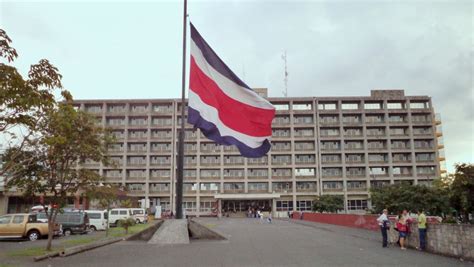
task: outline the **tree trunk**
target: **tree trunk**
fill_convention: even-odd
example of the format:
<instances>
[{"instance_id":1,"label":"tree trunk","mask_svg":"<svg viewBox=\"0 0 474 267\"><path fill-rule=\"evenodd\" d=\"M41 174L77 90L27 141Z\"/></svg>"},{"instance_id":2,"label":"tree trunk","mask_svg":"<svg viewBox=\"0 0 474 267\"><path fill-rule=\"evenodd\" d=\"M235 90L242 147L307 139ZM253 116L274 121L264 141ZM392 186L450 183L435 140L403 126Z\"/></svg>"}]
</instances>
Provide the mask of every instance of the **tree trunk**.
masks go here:
<instances>
[{"instance_id":1,"label":"tree trunk","mask_svg":"<svg viewBox=\"0 0 474 267\"><path fill-rule=\"evenodd\" d=\"M48 220L48 238L46 250L49 251L51 251L53 235L54 233L54 222L50 220Z\"/></svg>"}]
</instances>

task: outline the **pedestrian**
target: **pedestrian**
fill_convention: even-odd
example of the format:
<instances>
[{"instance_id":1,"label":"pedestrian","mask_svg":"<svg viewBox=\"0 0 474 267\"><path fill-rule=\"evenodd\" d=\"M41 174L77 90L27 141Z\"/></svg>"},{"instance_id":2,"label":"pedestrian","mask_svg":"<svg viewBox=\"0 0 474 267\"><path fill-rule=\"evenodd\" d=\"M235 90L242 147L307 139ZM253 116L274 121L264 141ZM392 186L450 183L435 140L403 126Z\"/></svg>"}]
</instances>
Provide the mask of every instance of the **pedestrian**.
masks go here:
<instances>
[{"instance_id":1,"label":"pedestrian","mask_svg":"<svg viewBox=\"0 0 474 267\"><path fill-rule=\"evenodd\" d=\"M389 221L387 216L388 212L388 210L386 209L384 209L382 214L377 218L377 221L380 227L383 239L383 246L384 248L387 247L387 230L388 230L390 226Z\"/></svg>"},{"instance_id":2,"label":"pedestrian","mask_svg":"<svg viewBox=\"0 0 474 267\"><path fill-rule=\"evenodd\" d=\"M422 209L418 211L418 222L419 238L420 244L418 248L416 249L421 250L425 250L426 248L426 215L425 215L423 210Z\"/></svg>"},{"instance_id":3,"label":"pedestrian","mask_svg":"<svg viewBox=\"0 0 474 267\"><path fill-rule=\"evenodd\" d=\"M403 213L399 215L399 218L396 225L399 233L399 240L400 246L402 250L406 250L405 243L408 233L408 225L407 227L408 221L407 219L404 215L403 217Z\"/></svg>"},{"instance_id":4,"label":"pedestrian","mask_svg":"<svg viewBox=\"0 0 474 267\"><path fill-rule=\"evenodd\" d=\"M271 224L272 222L272 213L270 212L267 218L267 222Z\"/></svg>"}]
</instances>

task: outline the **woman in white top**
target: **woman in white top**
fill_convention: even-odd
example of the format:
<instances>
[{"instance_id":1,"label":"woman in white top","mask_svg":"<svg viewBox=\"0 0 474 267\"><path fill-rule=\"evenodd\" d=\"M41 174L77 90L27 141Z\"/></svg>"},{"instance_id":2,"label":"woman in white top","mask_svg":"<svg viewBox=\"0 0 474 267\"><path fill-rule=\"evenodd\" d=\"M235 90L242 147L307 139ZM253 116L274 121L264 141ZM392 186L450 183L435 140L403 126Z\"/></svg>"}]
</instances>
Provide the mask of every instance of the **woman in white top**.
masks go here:
<instances>
[{"instance_id":1,"label":"woman in white top","mask_svg":"<svg viewBox=\"0 0 474 267\"><path fill-rule=\"evenodd\" d=\"M382 214L377 218L377 221L380 227L383 239L383 247L387 247L387 231L389 228L389 221L387 216L388 212L388 210L386 209L384 209Z\"/></svg>"}]
</instances>

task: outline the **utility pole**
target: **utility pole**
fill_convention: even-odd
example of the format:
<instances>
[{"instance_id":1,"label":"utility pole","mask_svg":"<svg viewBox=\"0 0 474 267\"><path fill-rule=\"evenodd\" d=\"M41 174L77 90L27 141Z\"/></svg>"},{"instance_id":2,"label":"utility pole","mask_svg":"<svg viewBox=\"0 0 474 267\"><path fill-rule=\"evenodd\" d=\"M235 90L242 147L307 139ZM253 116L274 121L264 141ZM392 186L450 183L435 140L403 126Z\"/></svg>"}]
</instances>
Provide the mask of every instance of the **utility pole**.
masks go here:
<instances>
[{"instance_id":1,"label":"utility pole","mask_svg":"<svg viewBox=\"0 0 474 267\"><path fill-rule=\"evenodd\" d=\"M286 49L281 57L284 62L284 89L283 93L284 97L287 97L288 95L288 79L287 62L287 56Z\"/></svg>"},{"instance_id":2,"label":"utility pole","mask_svg":"<svg viewBox=\"0 0 474 267\"><path fill-rule=\"evenodd\" d=\"M183 215L182 209L183 189L183 183L184 161L184 147L185 111L186 107L185 98L185 89L186 49L186 36L187 14L187 0L184 0L183 21L183 47L182 70L182 87L181 110L181 127L179 132L178 147L177 171L176 194L176 219L182 219Z\"/></svg>"}]
</instances>

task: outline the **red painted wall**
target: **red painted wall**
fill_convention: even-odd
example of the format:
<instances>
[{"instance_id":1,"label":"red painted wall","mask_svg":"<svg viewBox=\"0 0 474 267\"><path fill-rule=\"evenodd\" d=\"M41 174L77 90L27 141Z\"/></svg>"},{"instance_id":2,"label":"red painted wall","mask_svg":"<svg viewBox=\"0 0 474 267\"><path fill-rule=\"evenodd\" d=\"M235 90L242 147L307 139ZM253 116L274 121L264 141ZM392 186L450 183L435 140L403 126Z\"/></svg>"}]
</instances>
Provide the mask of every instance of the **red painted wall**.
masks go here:
<instances>
[{"instance_id":1,"label":"red painted wall","mask_svg":"<svg viewBox=\"0 0 474 267\"><path fill-rule=\"evenodd\" d=\"M374 215L365 215L343 214L319 213L305 212L303 214L303 220L337 225L356 228L361 228L376 231L380 230L378 224L376 220L378 216ZM293 219L301 219L301 212L293 212Z\"/></svg>"},{"instance_id":2,"label":"red painted wall","mask_svg":"<svg viewBox=\"0 0 474 267\"><path fill-rule=\"evenodd\" d=\"M368 215L346 214L321 213L303 212L293 212L292 217L293 219L309 221L321 223L325 223L349 227L366 229L368 230L379 231L379 226L376 220L379 217L376 215ZM438 223L437 218L429 216L427 218L428 223ZM391 221L395 221L395 216L388 216Z\"/></svg>"}]
</instances>

